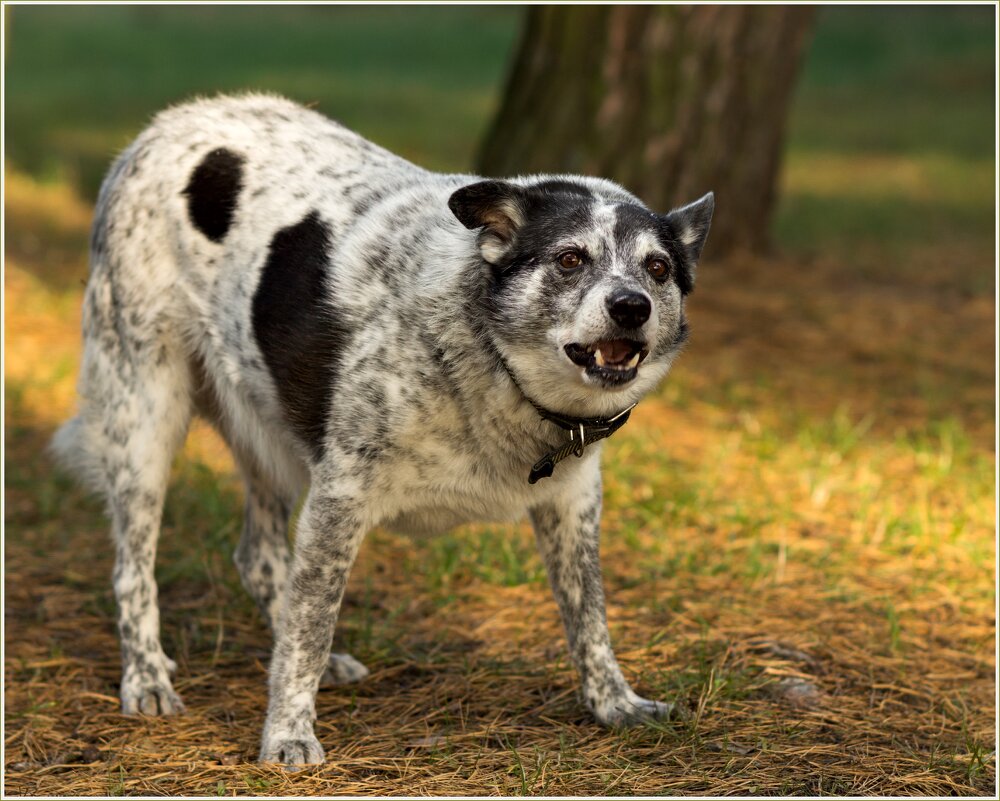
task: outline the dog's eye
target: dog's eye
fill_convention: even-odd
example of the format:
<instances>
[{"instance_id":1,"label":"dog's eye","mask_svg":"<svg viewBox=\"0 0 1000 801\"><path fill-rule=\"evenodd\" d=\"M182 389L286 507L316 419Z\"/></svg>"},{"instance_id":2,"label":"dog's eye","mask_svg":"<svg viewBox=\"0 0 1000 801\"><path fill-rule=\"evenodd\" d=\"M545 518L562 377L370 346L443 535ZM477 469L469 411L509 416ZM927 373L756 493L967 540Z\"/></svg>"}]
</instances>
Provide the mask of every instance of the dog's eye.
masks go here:
<instances>
[{"instance_id":1,"label":"dog's eye","mask_svg":"<svg viewBox=\"0 0 1000 801\"><path fill-rule=\"evenodd\" d=\"M648 272L654 279L663 280L669 273L669 266L663 259L651 259L646 266Z\"/></svg>"},{"instance_id":2,"label":"dog's eye","mask_svg":"<svg viewBox=\"0 0 1000 801\"><path fill-rule=\"evenodd\" d=\"M572 250L563 253L558 257L558 261L561 267L565 270L574 270L580 267L583 263L582 255L579 252Z\"/></svg>"}]
</instances>

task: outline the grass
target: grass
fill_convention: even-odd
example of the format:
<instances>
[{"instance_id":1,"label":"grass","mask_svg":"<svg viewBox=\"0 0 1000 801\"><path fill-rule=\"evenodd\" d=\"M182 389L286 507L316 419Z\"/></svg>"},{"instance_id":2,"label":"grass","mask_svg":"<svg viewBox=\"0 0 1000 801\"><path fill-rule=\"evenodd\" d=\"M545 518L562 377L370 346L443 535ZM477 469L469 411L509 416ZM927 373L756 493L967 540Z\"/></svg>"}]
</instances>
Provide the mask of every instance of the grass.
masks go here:
<instances>
[{"instance_id":1,"label":"grass","mask_svg":"<svg viewBox=\"0 0 1000 801\"><path fill-rule=\"evenodd\" d=\"M994 9L982 6L943 10L933 7L821 8L813 45L807 54L789 122L788 146L776 232L779 242L795 253L836 259L845 278L860 277L897 283L920 281L942 289L981 292L992 291L995 279L993 248L995 164L993 155L996 132L993 102Z\"/></svg>"},{"instance_id":2,"label":"grass","mask_svg":"<svg viewBox=\"0 0 1000 801\"><path fill-rule=\"evenodd\" d=\"M373 669L365 684L320 691L317 731L332 759L325 767L289 774L254 764L263 712L269 640L230 563L243 505L231 461L215 434L198 423L174 468L158 558L165 648L180 664L177 685L191 712L173 721L120 717L110 549L101 507L48 464L43 445L72 408L79 351L79 307L92 193L109 157L158 105L190 92L260 83L320 104L383 143L435 167L464 168L486 120L517 15L512 9L420 9L420 38L405 10L272 8L264 32L259 9L19 8L13 9L7 94L5 333L6 793L45 795L573 794L991 795L995 788L995 396L992 198L991 106L979 77L993 65L984 9L824 9L793 114L780 227L782 254L705 264L690 306L693 342L666 383L607 444L603 554L611 631L623 669L641 693L675 700L691 713L684 721L623 731L602 731L583 712L543 570L528 527L467 526L446 537L414 541L380 530L368 536L351 580L336 641ZM181 41L191 57L160 67Z\"/></svg>"},{"instance_id":3,"label":"grass","mask_svg":"<svg viewBox=\"0 0 1000 801\"><path fill-rule=\"evenodd\" d=\"M406 8L392 7L157 7L120 6L4 9L12 23L7 68L7 155L32 174L75 182L87 199L93 198L112 154L123 148L156 110L190 96L248 89L279 92L311 104L388 148L434 169L465 168L492 108L520 11L501 7Z\"/></svg>"}]
</instances>

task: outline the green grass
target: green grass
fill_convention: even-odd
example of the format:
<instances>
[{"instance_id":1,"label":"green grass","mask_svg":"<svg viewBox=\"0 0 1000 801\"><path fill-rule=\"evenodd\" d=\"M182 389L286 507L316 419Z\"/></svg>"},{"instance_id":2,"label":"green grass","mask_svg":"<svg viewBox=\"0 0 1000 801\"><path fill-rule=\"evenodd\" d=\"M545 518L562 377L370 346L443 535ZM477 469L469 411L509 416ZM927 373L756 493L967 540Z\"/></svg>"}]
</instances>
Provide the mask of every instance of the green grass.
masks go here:
<instances>
[{"instance_id":1,"label":"green grass","mask_svg":"<svg viewBox=\"0 0 1000 801\"><path fill-rule=\"evenodd\" d=\"M499 528L488 527L474 530L462 530L454 536L430 539L424 549L414 557L412 569L426 575L429 588L443 603L454 599L453 587L465 585L471 580L480 580L501 586L515 586L527 583L536 583L544 581L544 571L537 553L533 537L522 529L511 531L509 527Z\"/></svg>"},{"instance_id":2,"label":"green grass","mask_svg":"<svg viewBox=\"0 0 1000 801\"><path fill-rule=\"evenodd\" d=\"M197 94L251 90L279 92L317 107L394 151L436 169L463 169L471 162L472 151L493 109L521 10L502 7L321 7L317 6L199 7L185 6L29 7L5 8L9 25L6 110L7 157L33 175L71 179L92 199L111 157L162 107Z\"/></svg>"},{"instance_id":3,"label":"green grass","mask_svg":"<svg viewBox=\"0 0 1000 801\"><path fill-rule=\"evenodd\" d=\"M992 251L995 217L994 9L987 7L843 7L822 7L815 36L804 63L789 121L784 191L775 228L779 243L797 253L822 254L844 259L845 271L892 278L920 278L925 266L913 267L913 257L931 248L930 257L943 263L939 283L992 294L994 279Z\"/></svg>"},{"instance_id":4,"label":"green grass","mask_svg":"<svg viewBox=\"0 0 1000 801\"><path fill-rule=\"evenodd\" d=\"M432 169L467 170L495 107L523 11L513 7L138 7L29 7L5 8L9 25L6 108L7 153L12 164L38 178L69 181L91 200L111 159L159 108L194 95L253 89L278 92L312 104L383 145ZM796 254L834 256L843 261L845 274L928 280L978 293L993 292L993 10L986 7L826 7L821 9L791 111L783 188L775 229L778 244ZM913 267L914 256L947 264L940 273Z\"/></svg>"},{"instance_id":5,"label":"green grass","mask_svg":"<svg viewBox=\"0 0 1000 801\"><path fill-rule=\"evenodd\" d=\"M992 156L994 143L993 68L995 48L993 32L994 10L986 6L957 8L926 7L827 7L821 8L815 35L804 64L792 118L791 148L820 152L861 153L950 153L974 159Z\"/></svg>"}]
</instances>

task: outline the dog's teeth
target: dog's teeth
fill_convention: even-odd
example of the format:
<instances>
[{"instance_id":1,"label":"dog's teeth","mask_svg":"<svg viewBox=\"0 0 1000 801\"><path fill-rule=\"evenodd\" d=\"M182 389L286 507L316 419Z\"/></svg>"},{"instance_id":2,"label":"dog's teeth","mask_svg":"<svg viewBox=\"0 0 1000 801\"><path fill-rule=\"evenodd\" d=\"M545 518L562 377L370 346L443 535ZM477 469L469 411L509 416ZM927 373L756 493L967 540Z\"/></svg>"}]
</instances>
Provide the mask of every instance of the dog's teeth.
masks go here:
<instances>
[{"instance_id":1,"label":"dog's teeth","mask_svg":"<svg viewBox=\"0 0 1000 801\"><path fill-rule=\"evenodd\" d=\"M640 357L640 353L636 352L626 365L627 368L632 368L637 367Z\"/></svg>"},{"instance_id":2,"label":"dog's teeth","mask_svg":"<svg viewBox=\"0 0 1000 801\"><path fill-rule=\"evenodd\" d=\"M605 367L605 361L602 353L599 348L595 350L595 364L600 367Z\"/></svg>"}]
</instances>

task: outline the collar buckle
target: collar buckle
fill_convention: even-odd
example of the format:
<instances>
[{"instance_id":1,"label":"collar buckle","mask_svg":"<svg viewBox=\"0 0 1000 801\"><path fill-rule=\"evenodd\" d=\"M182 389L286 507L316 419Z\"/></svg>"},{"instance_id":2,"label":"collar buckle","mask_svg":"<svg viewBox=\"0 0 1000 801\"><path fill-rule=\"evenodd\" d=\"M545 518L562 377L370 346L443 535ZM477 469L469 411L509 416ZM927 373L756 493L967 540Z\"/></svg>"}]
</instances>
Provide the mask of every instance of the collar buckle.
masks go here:
<instances>
[{"instance_id":1,"label":"collar buckle","mask_svg":"<svg viewBox=\"0 0 1000 801\"><path fill-rule=\"evenodd\" d=\"M581 421L578 428L579 434L579 440L575 439L576 430L570 429L570 439L576 442L575 454L578 458L582 458L587 443L584 423Z\"/></svg>"},{"instance_id":2,"label":"collar buckle","mask_svg":"<svg viewBox=\"0 0 1000 801\"><path fill-rule=\"evenodd\" d=\"M552 476L556 464L572 454L582 459L586 447L610 436L626 423L635 404L632 405L610 418L574 418L554 413L528 399L542 418L568 431L570 436L569 441L559 448L543 456L531 469L528 479L529 484L533 484L540 480Z\"/></svg>"}]
</instances>

